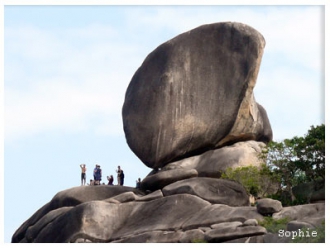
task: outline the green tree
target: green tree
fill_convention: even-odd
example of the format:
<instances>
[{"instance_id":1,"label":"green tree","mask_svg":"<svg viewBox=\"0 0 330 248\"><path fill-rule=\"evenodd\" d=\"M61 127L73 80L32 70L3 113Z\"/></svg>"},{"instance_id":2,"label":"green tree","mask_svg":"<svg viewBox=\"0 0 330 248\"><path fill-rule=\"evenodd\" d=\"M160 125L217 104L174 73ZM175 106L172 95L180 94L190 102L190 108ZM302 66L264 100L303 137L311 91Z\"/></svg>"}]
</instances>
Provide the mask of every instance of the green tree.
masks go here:
<instances>
[{"instance_id":1,"label":"green tree","mask_svg":"<svg viewBox=\"0 0 330 248\"><path fill-rule=\"evenodd\" d=\"M278 179L277 175L273 172L265 165L258 167L251 165L247 166L234 168L227 168L222 174L221 178L233 180L238 182L243 185L246 190L252 195L256 197L259 196L264 196L278 191L279 186Z\"/></svg>"},{"instance_id":2,"label":"green tree","mask_svg":"<svg viewBox=\"0 0 330 248\"><path fill-rule=\"evenodd\" d=\"M299 140L296 149L297 156L299 163L298 165L300 170L304 171L306 176L306 181L315 181L321 179L325 180L325 125L324 124L314 127L313 125L305 137Z\"/></svg>"},{"instance_id":3,"label":"green tree","mask_svg":"<svg viewBox=\"0 0 330 248\"><path fill-rule=\"evenodd\" d=\"M270 169L279 176L281 185L286 188L290 195L292 202L294 198L292 191L292 187L294 186L296 178L295 175L301 174L297 165L296 156L294 147L294 143L291 139L286 139L282 142L269 142L265 155L266 154L267 158L266 162Z\"/></svg>"},{"instance_id":4,"label":"green tree","mask_svg":"<svg viewBox=\"0 0 330 248\"><path fill-rule=\"evenodd\" d=\"M281 142L270 142L263 154L263 158L266 159L267 166L276 174L279 176L282 188L289 192L291 200L292 202L294 199L291 188L301 183L313 181L320 179L320 178L324 180L325 174L325 125L323 124L316 127L312 126L308 133L303 137L298 137L296 136L291 139L286 139Z\"/></svg>"}]
</instances>

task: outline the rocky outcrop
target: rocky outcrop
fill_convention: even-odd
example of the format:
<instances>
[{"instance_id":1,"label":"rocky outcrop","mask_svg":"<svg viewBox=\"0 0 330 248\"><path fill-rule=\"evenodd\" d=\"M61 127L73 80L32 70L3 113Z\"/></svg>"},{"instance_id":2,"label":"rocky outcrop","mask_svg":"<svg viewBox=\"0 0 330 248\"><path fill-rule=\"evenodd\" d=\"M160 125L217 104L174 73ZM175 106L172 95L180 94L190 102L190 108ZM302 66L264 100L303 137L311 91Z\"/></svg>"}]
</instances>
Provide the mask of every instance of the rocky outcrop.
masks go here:
<instances>
[{"instance_id":1,"label":"rocky outcrop","mask_svg":"<svg viewBox=\"0 0 330 248\"><path fill-rule=\"evenodd\" d=\"M268 234L265 228L257 224L265 218L258 212L256 207L244 206L230 206L223 204L212 203L196 195L185 193L170 195L166 195L165 191L158 190L148 195L141 195L139 191L123 186L122 193L118 194L118 186L92 186L93 190L109 193L97 196L98 200L90 200L86 199L82 202L65 206L76 193L76 199L90 191L90 186L82 186L61 192L22 225L13 236L12 241L17 242L57 243L68 242L112 242L116 243L147 242L196 242L200 241L209 242L278 242L282 239L276 239L273 234ZM302 227L314 228L321 225L324 220L324 203L282 208L280 212L273 214L274 219L288 217L293 219L288 223L287 230L295 230ZM51 210L48 206L57 206ZM194 178L186 180L194 180L202 178ZM108 195L114 195L108 199ZM57 200L60 195L61 201Z\"/></svg>"},{"instance_id":2,"label":"rocky outcrop","mask_svg":"<svg viewBox=\"0 0 330 248\"><path fill-rule=\"evenodd\" d=\"M160 168L170 163L230 144L240 141L253 140L267 142L272 139L272 132L266 112L254 99L253 92L257 77L265 44L263 36L254 29L244 24L227 22L229 23L216 23L202 26L182 34L162 44L149 54L143 63L133 76L126 93L122 114L125 134L127 142L132 151L150 168Z\"/></svg>"},{"instance_id":3,"label":"rocky outcrop","mask_svg":"<svg viewBox=\"0 0 330 248\"><path fill-rule=\"evenodd\" d=\"M273 215L271 214L281 211L283 207L282 208L282 204L280 201L271 199L269 198L265 198L257 201L257 210L260 214L265 215Z\"/></svg>"},{"instance_id":4,"label":"rocky outcrop","mask_svg":"<svg viewBox=\"0 0 330 248\"><path fill-rule=\"evenodd\" d=\"M316 227L306 222L298 221L290 221L287 225L287 231L298 231L296 230L304 228L308 228L312 229Z\"/></svg>"},{"instance_id":5,"label":"rocky outcrop","mask_svg":"<svg viewBox=\"0 0 330 248\"><path fill-rule=\"evenodd\" d=\"M231 206L249 206L249 196L246 191L244 187L236 182L227 180L210 178L192 178L190 179L182 180L169 185L162 189L164 195L167 196L177 194L188 194L195 195L211 203L224 204Z\"/></svg>"},{"instance_id":6,"label":"rocky outcrop","mask_svg":"<svg viewBox=\"0 0 330 248\"><path fill-rule=\"evenodd\" d=\"M96 242L119 243L144 242L262 242L287 242L287 239L279 239L278 234L270 233L260 224L268 215L275 219L290 217L286 230L295 230L301 227L318 227L324 220L324 203L282 208L281 202L270 199L262 199L254 206L249 206L249 196L242 185L234 181L220 179L220 172L230 168L252 165L258 166L264 162L259 157L265 144L272 139L272 132L266 112L254 99L253 90L255 85L265 43L262 35L249 26L238 23L217 23L202 26L178 36L161 45L150 53L133 77L127 90L122 113L125 134L128 144L134 153L153 171L142 180L141 190L129 187L101 185L99 186L77 187L60 192L19 227L12 238L12 242L70 242L83 243Z\"/></svg>"},{"instance_id":7,"label":"rocky outcrop","mask_svg":"<svg viewBox=\"0 0 330 248\"><path fill-rule=\"evenodd\" d=\"M243 237L255 236L265 234L267 230L263 227L259 226L250 227L244 226L229 226L215 229L207 231L205 235L206 236L205 240L208 242L222 242L226 241Z\"/></svg>"},{"instance_id":8,"label":"rocky outcrop","mask_svg":"<svg viewBox=\"0 0 330 248\"><path fill-rule=\"evenodd\" d=\"M167 170L180 169L194 169L198 172L198 176L203 177L211 177L218 178L221 176L221 172L225 171L228 168L234 168L253 165L258 166L266 162L259 157L265 147L265 143L261 142L252 141L240 142L236 143L232 145L223 147L219 149L213 150L208 151L200 155L193 156L179 161L168 164L163 167L161 171Z\"/></svg>"},{"instance_id":9,"label":"rocky outcrop","mask_svg":"<svg viewBox=\"0 0 330 248\"><path fill-rule=\"evenodd\" d=\"M215 239L216 234L209 230L219 230L220 226L215 224L232 222L239 220L243 226L226 228L226 235L222 234L221 239L227 240L232 237L236 238L239 232L241 236L248 235L255 235L253 229L258 235L261 229L247 228L242 223L251 218L262 219L253 207L232 207L220 204L212 204L199 197L188 194L177 194L163 197L159 196L149 200L144 196L138 196L131 188L123 187L125 192L116 196L118 189L114 186L92 186L96 190L113 192L113 199L119 199L124 201L110 202L105 194L103 199L85 201L70 207L65 206L71 196L72 191L82 196L91 187L81 187L59 193L62 199L62 204L58 204L56 209L47 211L42 207L43 214L36 214L24 223L13 236L13 242L98 242L149 242L153 241L162 242L190 242L194 239L199 238L211 241ZM132 198L140 199L140 201L134 200L126 201L128 195L136 195ZM57 200L55 196L46 206L53 205ZM197 227L209 227L208 231L203 231ZM141 201L142 197L147 201Z\"/></svg>"},{"instance_id":10,"label":"rocky outcrop","mask_svg":"<svg viewBox=\"0 0 330 248\"><path fill-rule=\"evenodd\" d=\"M175 170L163 170L148 176L144 179L143 180L141 184L142 189L155 191L153 190L161 189L166 186L174 182L198 176L198 172L194 169L177 169Z\"/></svg>"},{"instance_id":11,"label":"rocky outcrop","mask_svg":"<svg viewBox=\"0 0 330 248\"><path fill-rule=\"evenodd\" d=\"M25 237L25 233L28 227L33 225L38 222L41 218L49 213L54 210L65 207L71 207L79 205L86 202L108 199L117 195L127 192L133 192L137 195L143 196L146 194L142 191L129 187L114 186L110 188L101 186L99 187L84 187L84 190L80 187L76 187L66 190L60 192L55 195L50 202L41 207L36 213L31 216L27 222L23 223L19 229L15 233L12 240L14 242L18 242L24 238L31 240L29 237ZM56 216L64 213L61 211L56 212ZM53 212L50 216L54 216ZM70 208L63 208L67 210Z\"/></svg>"},{"instance_id":12,"label":"rocky outcrop","mask_svg":"<svg viewBox=\"0 0 330 248\"><path fill-rule=\"evenodd\" d=\"M314 227L321 226L325 219L325 204L323 203L317 203L313 204L310 204L300 205L288 207L284 207L280 212L276 213L274 213L272 217L275 219L279 219L286 218L290 219L291 221L295 221L304 222L313 225Z\"/></svg>"}]
</instances>

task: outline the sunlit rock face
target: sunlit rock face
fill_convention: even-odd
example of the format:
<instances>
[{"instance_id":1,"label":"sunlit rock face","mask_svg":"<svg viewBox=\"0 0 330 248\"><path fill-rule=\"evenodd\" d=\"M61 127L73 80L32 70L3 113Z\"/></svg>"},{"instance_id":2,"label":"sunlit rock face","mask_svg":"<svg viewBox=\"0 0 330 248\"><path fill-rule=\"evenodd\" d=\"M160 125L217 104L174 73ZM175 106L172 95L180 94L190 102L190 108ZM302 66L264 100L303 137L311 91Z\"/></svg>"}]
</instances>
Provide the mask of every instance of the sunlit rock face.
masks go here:
<instances>
[{"instance_id":1,"label":"sunlit rock face","mask_svg":"<svg viewBox=\"0 0 330 248\"><path fill-rule=\"evenodd\" d=\"M266 112L254 99L253 91L257 78L265 43L263 36L253 28L241 23L226 22L204 25L180 35L162 44L150 53L134 75L127 90L122 112L124 129L128 145L137 156L150 168L160 168L172 162L240 141L251 140L266 142L272 140L272 132Z\"/></svg>"}]
</instances>

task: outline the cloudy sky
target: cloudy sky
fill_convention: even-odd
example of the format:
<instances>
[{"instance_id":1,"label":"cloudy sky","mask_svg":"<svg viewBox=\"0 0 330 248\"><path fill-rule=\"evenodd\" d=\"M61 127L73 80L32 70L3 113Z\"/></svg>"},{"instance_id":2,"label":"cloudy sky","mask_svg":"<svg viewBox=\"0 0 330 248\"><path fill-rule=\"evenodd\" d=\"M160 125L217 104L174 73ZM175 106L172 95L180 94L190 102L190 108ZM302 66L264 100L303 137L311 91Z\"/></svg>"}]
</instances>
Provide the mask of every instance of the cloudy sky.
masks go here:
<instances>
[{"instance_id":1,"label":"cloudy sky","mask_svg":"<svg viewBox=\"0 0 330 248\"><path fill-rule=\"evenodd\" d=\"M310 126L324 123L324 6L133 6L4 6L4 13L4 119L4 241L9 243L15 230L37 210L50 200L59 191L80 185L80 163L87 164L87 180L91 179L94 165L100 163L104 175L115 175L116 166L121 165L125 172L125 185L134 187L136 178L146 176L150 170L139 161L127 146L122 126L121 112L125 92L131 78L146 56L159 45L181 33L207 23L229 21L242 22L255 28L265 37L266 45L255 90L255 98L267 111L276 141L306 134Z\"/></svg>"}]
</instances>

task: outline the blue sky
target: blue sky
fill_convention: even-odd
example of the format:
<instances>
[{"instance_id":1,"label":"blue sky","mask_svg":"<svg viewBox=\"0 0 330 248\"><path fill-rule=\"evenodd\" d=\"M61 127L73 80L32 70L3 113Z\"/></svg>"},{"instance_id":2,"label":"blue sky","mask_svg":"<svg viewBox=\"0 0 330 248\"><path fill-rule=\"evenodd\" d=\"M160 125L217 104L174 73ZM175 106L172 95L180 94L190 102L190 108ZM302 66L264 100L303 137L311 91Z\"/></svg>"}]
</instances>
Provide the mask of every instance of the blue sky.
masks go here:
<instances>
[{"instance_id":1,"label":"blue sky","mask_svg":"<svg viewBox=\"0 0 330 248\"><path fill-rule=\"evenodd\" d=\"M59 191L80 185L80 163L87 164L87 181L92 177L92 171L96 163L100 164L104 175L115 174L116 165L121 165L125 173L125 185L134 187L137 177L143 178L151 171L139 161L127 146L122 127L121 111L125 92L131 78L146 56L160 44L183 32L207 23L230 21L242 22L255 28L265 37L266 45L255 90L255 98L267 111L273 130L275 140L304 135L311 125L318 125L324 122L324 7L320 6L50 6L4 6L4 101L5 105L4 144L4 241L9 243L15 230L37 210L50 200Z\"/></svg>"}]
</instances>

